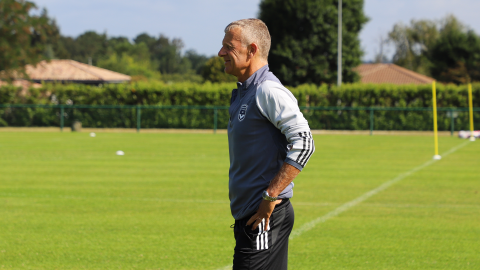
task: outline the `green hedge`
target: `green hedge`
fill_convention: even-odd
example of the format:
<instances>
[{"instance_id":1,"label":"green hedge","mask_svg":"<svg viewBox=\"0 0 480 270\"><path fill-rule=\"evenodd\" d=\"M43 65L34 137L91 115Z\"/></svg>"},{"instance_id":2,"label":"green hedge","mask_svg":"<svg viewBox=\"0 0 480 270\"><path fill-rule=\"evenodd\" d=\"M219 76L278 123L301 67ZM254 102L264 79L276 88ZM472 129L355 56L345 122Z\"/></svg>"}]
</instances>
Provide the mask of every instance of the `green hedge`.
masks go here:
<instances>
[{"instance_id":1,"label":"green hedge","mask_svg":"<svg viewBox=\"0 0 480 270\"><path fill-rule=\"evenodd\" d=\"M309 85L300 86L292 90L301 106L320 107L349 107L353 108L364 107L389 108L427 108L432 107L432 85L385 85L362 84L346 84L339 88L335 86L330 87L324 86L320 87ZM369 111L347 111L343 110L331 111L310 111L304 112L313 129L328 129L361 130L369 129ZM374 129L379 130L432 130L433 120L431 111L412 111L408 110L392 111L379 111L374 112ZM461 86L437 84L437 108L468 108L468 90L466 85ZM439 130L451 130L451 119L446 111L438 111L438 122ZM454 124L456 130L469 129L468 112L459 112ZM480 84L473 84L473 107L480 107ZM474 126L480 127L480 112L475 112L474 116L475 122Z\"/></svg>"},{"instance_id":2,"label":"green hedge","mask_svg":"<svg viewBox=\"0 0 480 270\"><path fill-rule=\"evenodd\" d=\"M66 104L83 105L145 105L228 106L234 83L213 84L209 83L202 84L184 83L167 84L161 83L140 83L126 84L106 84L102 86L49 84L37 89L32 88L26 93L18 88L8 86L0 87L0 104L37 104L50 105L65 104L64 114L65 126L69 126L73 120L80 120L84 127L121 127L136 128L137 112L135 108L111 109L73 108ZM387 108L427 108L432 106L432 91L430 85L410 85L404 86L388 85L347 84L339 88L335 86L327 86L303 85L290 89L302 107L337 107L326 110L314 110L306 108L302 109L312 128L321 129L365 130L370 128L370 110L346 110L341 108L360 108L364 107ZM150 109L141 110L142 128L213 128L214 111L210 109ZM432 130L432 111L414 111L403 109L399 111L375 110L374 115L374 130ZM60 108L0 108L0 126L60 126ZM468 106L467 86L441 85L437 85L437 106L441 108L464 108ZM440 130L450 130L451 120L447 112L439 111L438 120ZM459 112L455 122L456 129L468 129L468 112ZM228 121L228 110L217 110L218 128L226 128ZM480 84L473 84L474 107L480 107ZM476 126L480 126L480 114L475 112Z\"/></svg>"}]
</instances>

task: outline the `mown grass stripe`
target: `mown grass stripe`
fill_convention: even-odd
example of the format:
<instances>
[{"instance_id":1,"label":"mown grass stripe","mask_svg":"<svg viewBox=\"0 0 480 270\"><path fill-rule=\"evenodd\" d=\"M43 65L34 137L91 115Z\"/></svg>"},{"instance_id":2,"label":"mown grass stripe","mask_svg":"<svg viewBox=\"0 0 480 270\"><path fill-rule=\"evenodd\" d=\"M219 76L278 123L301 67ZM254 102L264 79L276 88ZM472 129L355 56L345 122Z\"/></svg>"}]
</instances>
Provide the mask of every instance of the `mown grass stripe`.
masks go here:
<instances>
[{"instance_id":1,"label":"mown grass stripe","mask_svg":"<svg viewBox=\"0 0 480 270\"><path fill-rule=\"evenodd\" d=\"M423 169L438 161L438 160L431 159L423 164L408 171L399 175L396 177L384 183L378 187L360 196L355 199L344 204L323 216L317 218L303 225L299 228L293 231L292 232L289 239L292 240L306 232L312 229L317 225L337 216L342 213L364 201L409 176L414 173ZM469 143L469 141L467 141L455 147L442 154L442 157L445 157L463 147Z\"/></svg>"},{"instance_id":2,"label":"mown grass stripe","mask_svg":"<svg viewBox=\"0 0 480 270\"><path fill-rule=\"evenodd\" d=\"M149 201L162 202L185 203L192 203L215 204L229 204L229 201L223 200L212 200L190 199L191 200L185 199L179 199L157 198L142 198L120 197L93 197L71 196L61 196L39 195L37 194L35 195L19 194L11 193L0 193L0 197L8 197L13 198L18 197L23 198L48 199L53 199L76 200L115 200L138 201Z\"/></svg>"}]
</instances>

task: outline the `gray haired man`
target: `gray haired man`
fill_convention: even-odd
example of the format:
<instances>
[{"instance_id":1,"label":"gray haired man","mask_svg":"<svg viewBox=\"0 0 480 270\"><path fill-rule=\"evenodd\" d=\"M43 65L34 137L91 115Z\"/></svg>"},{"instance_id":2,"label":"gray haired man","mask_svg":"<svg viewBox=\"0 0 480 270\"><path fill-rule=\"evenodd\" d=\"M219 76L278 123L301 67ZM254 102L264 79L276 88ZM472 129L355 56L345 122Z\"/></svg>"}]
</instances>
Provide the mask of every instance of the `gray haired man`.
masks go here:
<instances>
[{"instance_id":1,"label":"gray haired man","mask_svg":"<svg viewBox=\"0 0 480 270\"><path fill-rule=\"evenodd\" d=\"M238 78L237 88L232 91L231 104L229 110L230 117L228 132L230 163L229 178L229 192L231 212L235 220L234 232L236 243L233 262L233 269L269 269L276 270L287 269L288 261L288 239L294 223L294 210L289 200L293 195L293 180L304 167L315 150L314 144L308 123L299 109L296 99L269 70L267 60L271 42L267 26L259 19L245 19L230 23L225 29L225 35L218 55L224 59L225 72Z\"/></svg>"}]
</instances>

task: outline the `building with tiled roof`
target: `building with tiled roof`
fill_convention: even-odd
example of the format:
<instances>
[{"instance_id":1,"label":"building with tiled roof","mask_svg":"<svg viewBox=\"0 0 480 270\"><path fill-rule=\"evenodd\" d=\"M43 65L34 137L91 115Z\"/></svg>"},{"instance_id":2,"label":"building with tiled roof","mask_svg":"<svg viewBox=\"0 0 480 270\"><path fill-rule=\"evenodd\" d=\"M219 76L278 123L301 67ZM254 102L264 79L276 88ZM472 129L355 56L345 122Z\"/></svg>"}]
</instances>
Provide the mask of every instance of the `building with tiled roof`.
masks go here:
<instances>
[{"instance_id":1,"label":"building with tiled roof","mask_svg":"<svg viewBox=\"0 0 480 270\"><path fill-rule=\"evenodd\" d=\"M29 65L26 66L26 72L31 80L34 82L66 82L90 84L113 83L119 83L132 80L130 76L105 69L89 65L72 60L50 60L49 62L43 61L39 63L35 66Z\"/></svg>"},{"instance_id":2,"label":"building with tiled roof","mask_svg":"<svg viewBox=\"0 0 480 270\"><path fill-rule=\"evenodd\" d=\"M404 68L394 64L378 63L376 64L363 64L354 69L360 75L362 83L368 83L379 84L383 83L398 84L428 84L433 83L434 79L410 70Z\"/></svg>"}]
</instances>

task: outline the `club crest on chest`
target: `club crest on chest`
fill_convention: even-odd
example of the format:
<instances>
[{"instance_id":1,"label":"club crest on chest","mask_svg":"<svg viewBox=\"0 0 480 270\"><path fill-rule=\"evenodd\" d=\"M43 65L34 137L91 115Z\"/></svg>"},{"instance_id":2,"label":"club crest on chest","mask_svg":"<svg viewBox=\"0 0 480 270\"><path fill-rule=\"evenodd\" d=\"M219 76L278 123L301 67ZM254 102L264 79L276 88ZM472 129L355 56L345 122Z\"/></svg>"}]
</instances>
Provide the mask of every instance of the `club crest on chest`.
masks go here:
<instances>
[{"instance_id":1,"label":"club crest on chest","mask_svg":"<svg viewBox=\"0 0 480 270\"><path fill-rule=\"evenodd\" d=\"M248 106L247 104L243 104L240 109L238 116L238 120L241 121L243 121L245 119L246 115L246 113Z\"/></svg>"}]
</instances>

